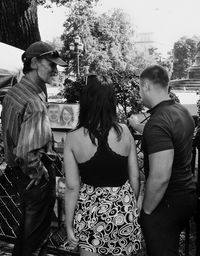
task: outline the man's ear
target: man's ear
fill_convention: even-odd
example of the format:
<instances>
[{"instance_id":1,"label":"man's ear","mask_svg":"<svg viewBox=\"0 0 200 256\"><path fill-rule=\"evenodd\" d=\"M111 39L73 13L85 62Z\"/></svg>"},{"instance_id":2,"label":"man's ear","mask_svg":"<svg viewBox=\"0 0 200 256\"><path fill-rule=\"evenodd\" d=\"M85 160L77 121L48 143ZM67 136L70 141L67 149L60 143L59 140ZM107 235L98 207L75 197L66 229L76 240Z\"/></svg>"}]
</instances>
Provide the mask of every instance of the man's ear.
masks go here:
<instances>
[{"instance_id":1,"label":"man's ear","mask_svg":"<svg viewBox=\"0 0 200 256\"><path fill-rule=\"evenodd\" d=\"M38 67L38 59L35 57L34 56L31 60L31 68L33 69L37 69Z\"/></svg>"},{"instance_id":2,"label":"man's ear","mask_svg":"<svg viewBox=\"0 0 200 256\"><path fill-rule=\"evenodd\" d=\"M150 89L150 81L147 79L145 79L143 83L143 86L145 91L149 91Z\"/></svg>"}]
</instances>

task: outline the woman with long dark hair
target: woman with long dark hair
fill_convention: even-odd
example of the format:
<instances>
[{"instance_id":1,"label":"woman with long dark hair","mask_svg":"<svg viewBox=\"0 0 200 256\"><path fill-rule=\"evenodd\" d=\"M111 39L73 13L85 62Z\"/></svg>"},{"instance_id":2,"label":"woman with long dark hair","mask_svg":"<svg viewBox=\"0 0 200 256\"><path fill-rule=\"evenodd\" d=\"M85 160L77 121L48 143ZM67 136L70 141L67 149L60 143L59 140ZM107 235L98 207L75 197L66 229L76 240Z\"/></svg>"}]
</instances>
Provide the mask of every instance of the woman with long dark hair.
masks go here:
<instances>
[{"instance_id":1,"label":"woman with long dark hair","mask_svg":"<svg viewBox=\"0 0 200 256\"><path fill-rule=\"evenodd\" d=\"M66 215L66 226L69 244L72 248L79 245L81 256L91 255L91 256L104 254L117 255L127 255L137 251L140 247L140 242L141 234L138 222L138 216L137 199L139 192L139 175L135 142L127 126L117 122L116 103L116 99L114 89L106 78L102 76L91 75L88 78L87 84L83 91L80 102L80 109L78 126L75 130L67 134L64 150L64 165L66 177L65 205Z\"/></svg>"}]
</instances>

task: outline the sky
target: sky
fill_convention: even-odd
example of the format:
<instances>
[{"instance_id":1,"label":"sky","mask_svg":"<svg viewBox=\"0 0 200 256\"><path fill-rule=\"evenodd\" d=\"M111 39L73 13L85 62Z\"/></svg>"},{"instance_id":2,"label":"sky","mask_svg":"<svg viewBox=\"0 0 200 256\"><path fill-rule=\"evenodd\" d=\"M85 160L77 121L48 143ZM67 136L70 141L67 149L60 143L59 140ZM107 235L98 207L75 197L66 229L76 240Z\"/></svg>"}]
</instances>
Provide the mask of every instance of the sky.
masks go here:
<instances>
[{"instance_id":1,"label":"sky","mask_svg":"<svg viewBox=\"0 0 200 256\"><path fill-rule=\"evenodd\" d=\"M158 49L164 56L168 50L172 49L174 43L182 36L192 37L193 35L200 36L200 0L129 0L101 0L96 9L98 13L106 12L115 8L122 8L129 16L136 29L137 33L152 32L154 36L153 38ZM63 31L63 22L65 21L66 13L65 8L61 7L57 8L55 7L51 10L39 7L38 11L39 25L42 40L52 40L53 38L61 35Z\"/></svg>"}]
</instances>

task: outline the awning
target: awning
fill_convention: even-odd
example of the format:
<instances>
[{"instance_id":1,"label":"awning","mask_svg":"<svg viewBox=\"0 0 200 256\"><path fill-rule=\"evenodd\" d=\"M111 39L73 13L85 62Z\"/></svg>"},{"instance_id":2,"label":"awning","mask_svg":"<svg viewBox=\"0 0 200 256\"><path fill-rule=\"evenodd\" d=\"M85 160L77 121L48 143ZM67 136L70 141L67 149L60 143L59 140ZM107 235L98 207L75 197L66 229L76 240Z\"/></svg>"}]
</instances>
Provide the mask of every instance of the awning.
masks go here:
<instances>
[{"instance_id":1,"label":"awning","mask_svg":"<svg viewBox=\"0 0 200 256\"><path fill-rule=\"evenodd\" d=\"M0 42L0 69L8 70L10 72L16 74L22 69L23 64L21 59L21 55L22 55L24 51L18 48Z\"/></svg>"}]
</instances>

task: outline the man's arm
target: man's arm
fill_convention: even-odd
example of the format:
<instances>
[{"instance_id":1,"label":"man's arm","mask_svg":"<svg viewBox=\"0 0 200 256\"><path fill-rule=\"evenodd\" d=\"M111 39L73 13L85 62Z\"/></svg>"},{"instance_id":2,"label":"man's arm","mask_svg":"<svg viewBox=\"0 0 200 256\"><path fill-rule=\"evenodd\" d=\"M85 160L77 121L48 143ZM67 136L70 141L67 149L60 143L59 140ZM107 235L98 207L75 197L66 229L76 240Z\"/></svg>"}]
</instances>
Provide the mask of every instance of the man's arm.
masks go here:
<instances>
[{"instance_id":1,"label":"man's arm","mask_svg":"<svg viewBox=\"0 0 200 256\"><path fill-rule=\"evenodd\" d=\"M41 161L41 153L45 151L45 147L51 142L52 134L50 124L47 116L43 112L39 111L32 112L34 111L29 110L24 119L23 123L21 124L21 128L17 145L15 149L15 154L17 157L16 161L17 161L19 165L26 174L32 179L40 179L43 174L47 172Z\"/></svg>"},{"instance_id":2,"label":"man's arm","mask_svg":"<svg viewBox=\"0 0 200 256\"><path fill-rule=\"evenodd\" d=\"M146 214L151 214L152 212L157 206L163 197L166 190L171 176L173 160L174 158L174 150L172 149L168 149L170 150L166 150L150 154L149 157L149 175L147 179L145 192L143 204L143 209Z\"/></svg>"}]
</instances>

